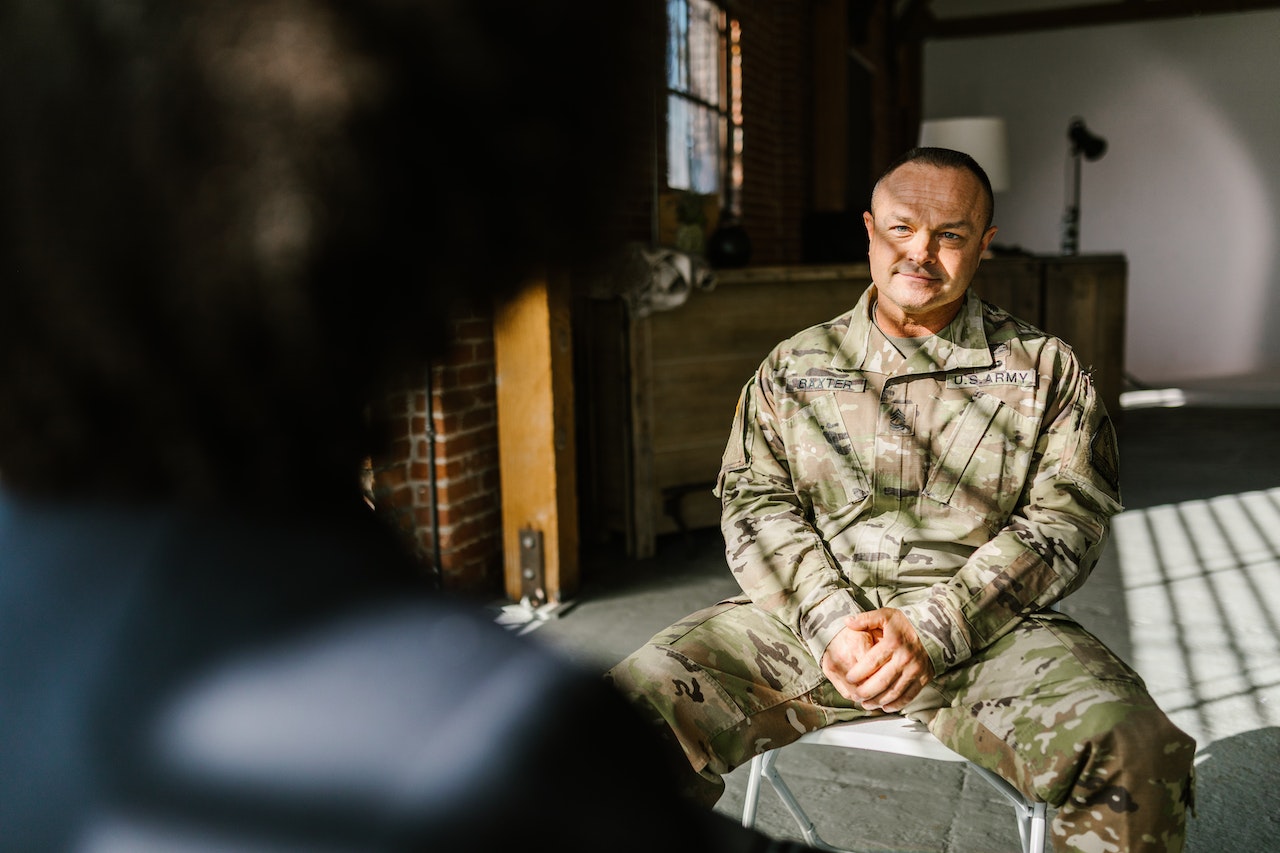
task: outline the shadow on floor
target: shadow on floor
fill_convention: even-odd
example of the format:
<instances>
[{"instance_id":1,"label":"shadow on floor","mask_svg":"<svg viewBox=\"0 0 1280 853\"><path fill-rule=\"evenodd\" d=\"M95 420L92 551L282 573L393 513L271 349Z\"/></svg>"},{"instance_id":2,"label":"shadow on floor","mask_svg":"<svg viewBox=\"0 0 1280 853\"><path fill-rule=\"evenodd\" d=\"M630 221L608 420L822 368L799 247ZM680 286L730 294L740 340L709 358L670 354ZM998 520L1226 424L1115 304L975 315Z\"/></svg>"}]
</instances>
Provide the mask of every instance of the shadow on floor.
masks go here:
<instances>
[{"instance_id":1,"label":"shadow on floor","mask_svg":"<svg viewBox=\"0 0 1280 853\"><path fill-rule=\"evenodd\" d=\"M1280 843L1280 819L1275 788L1276 771L1280 766L1280 728L1274 726L1247 732L1214 742L1201 749L1197 772L1197 816L1190 822L1187 849L1193 851L1250 851L1274 850Z\"/></svg>"}]
</instances>

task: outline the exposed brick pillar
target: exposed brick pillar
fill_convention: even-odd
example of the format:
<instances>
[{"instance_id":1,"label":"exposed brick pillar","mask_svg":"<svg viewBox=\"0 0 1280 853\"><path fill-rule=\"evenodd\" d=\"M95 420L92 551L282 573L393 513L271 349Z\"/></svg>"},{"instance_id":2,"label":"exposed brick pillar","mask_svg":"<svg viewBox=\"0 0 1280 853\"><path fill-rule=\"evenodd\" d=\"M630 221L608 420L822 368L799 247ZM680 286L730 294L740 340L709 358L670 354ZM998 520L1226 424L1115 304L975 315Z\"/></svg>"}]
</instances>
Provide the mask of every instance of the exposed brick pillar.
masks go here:
<instances>
[{"instance_id":1,"label":"exposed brick pillar","mask_svg":"<svg viewBox=\"0 0 1280 853\"><path fill-rule=\"evenodd\" d=\"M501 505L500 501L492 317L475 313L453 321L452 348L446 357L420 376L405 378L401 388L382 401L383 414L391 426L393 440L386 457L374 460L374 505L402 532L429 572L436 574L444 590L496 597L503 592Z\"/></svg>"},{"instance_id":2,"label":"exposed brick pillar","mask_svg":"<svg viewBox=\"0 0 1280 853\"><path fill-rule=\"evenodd\" d=\"M802 224L808 203L808 131L811 85L808 66L809 4L806 0L747 0L731 5L742 24L744 147L744 184L741 201L743 223L753 243L752 265L800 263L802 256Z\"/></svg>"}]
</instances>

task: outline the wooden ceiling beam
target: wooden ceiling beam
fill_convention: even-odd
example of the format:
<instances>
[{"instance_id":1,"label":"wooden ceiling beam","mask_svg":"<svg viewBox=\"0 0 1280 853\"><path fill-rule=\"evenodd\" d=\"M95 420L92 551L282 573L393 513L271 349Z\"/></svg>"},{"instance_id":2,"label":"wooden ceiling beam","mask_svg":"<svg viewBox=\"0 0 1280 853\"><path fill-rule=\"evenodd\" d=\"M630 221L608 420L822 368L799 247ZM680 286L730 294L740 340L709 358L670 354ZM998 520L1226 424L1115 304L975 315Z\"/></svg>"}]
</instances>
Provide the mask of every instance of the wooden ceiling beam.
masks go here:
<instances>
[{"instance_id":1,"label":"wooden ceiling beam","mask_svg":"<svg viewBox=\"0 0 1280 853\"><path fill-rule=\"evenodd\" d=\"M944 18L931 17L926 35L928 39L942 39L998 35L1057 29L1245 12L1280 8L1280 0L1121 0L1113 3L986 15Z\"/></svg>"}]
</instances>

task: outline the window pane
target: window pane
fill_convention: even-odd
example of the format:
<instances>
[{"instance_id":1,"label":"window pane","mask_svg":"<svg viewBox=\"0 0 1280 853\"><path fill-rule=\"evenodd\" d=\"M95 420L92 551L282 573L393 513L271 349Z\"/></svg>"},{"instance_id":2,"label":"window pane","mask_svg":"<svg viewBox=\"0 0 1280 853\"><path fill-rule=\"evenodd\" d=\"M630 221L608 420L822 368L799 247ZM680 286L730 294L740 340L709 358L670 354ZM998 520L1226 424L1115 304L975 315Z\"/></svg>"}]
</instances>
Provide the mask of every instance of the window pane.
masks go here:
<instances>
[{"instance_id":1,"label":"window pane","mask_svg":"<svg viewBox=\"0 0 1280 853\"><path fill-rule=\"evenodd\" d=\"M715 193L719 191L720 185L721 118L718 113L695 104L692 108L692 143L690 149L690 189L699 193Z\"/></svg>"},{"instance_id":2,"label":"window pane","mask_svg":"<svg viewBox=\"0 0 1280 853\"><path fill-rule=\"evenodd\" d=\"M668 150L667 154L668 168L667 185L674 189L690 189L688 141L690 137L690 120L687 100L670 94L668 98L668 113L667 117L668 127Z\"/></svg>"},{"instance_id":3,"label":"window pane","mask_svg":"<svg viewBox=\"0 0 1280 853\"><path fill-rule=\"evenodd\" d=\"M689 72L688 91L694 96L712 105L722 105L722 92L720 82L722 69L720 27L721 12L717 6L709 0L692 0L689 12L688 52Z\"/></svg>"},{"instance_id":4,"label":"window pane","mask_svg":"<svg viewBox=\"0 0 1280 853\"><path fill-rule=\"evenodd\" d=\"M733 127L732 134L733 142L730 155L729 176L729 187L730 209L737 215L741 215L741 195L744 173L742 156L744 145L744 130L740 127Z\"/></svg>"},{"instance_id":5,"label":"window pane","mask_svg":"<svg viewBox=\"0 0 1280 853\"><path fill-rule=\"evenodd\" d=\"M728 157L728 183L727 192L730 208L735 215L741 215L741 195L744 179L743 159L744 141L742 98L742 72L741 29L738 21L732 20L729 25L729 48L730 52L729 75L729 111L731 123L731 141Z\"/></svg>"},{"instance_id":6,"label":"window pane","mask_svg":"<svg viewBox=\"0 0 1280 853\"><path fill-rule=\"evenodd\" d=\"M667 84L669 88L687 91L689 87L688 24L688 5L686 0L668 0L667 5L668 34L667 57Z\"/></svg>"},{"instance_id":7,"label":"window pane","mask_svg":"<svg viewBox=\"0 0 1280 853\"><path fill-rule=\"evenodd\" d=\"M722 149L721 132L722 118L717 112L677 95L670 95L668 99L668 186L674 189L685 189L707 194L719 192L721 183L720 158Z\"/></svg>"},{"instance_id":8,"label":"window pane","mask_svg":"<svg viewBox=\"0 0 1280 853\"><path fill-rule=\"evenodd\" d=\"M729 32L729 49L730 53L729 72L729 88L728 109L734 124L741 126L743 122L742 107L742 59L740 38L741 34L740 24L735 20L730 23Z\"/></svg>"},{"instance_id":9,"label":"window pane","mask_svg":"<svg viewBox=\"0 0 1280 853\"><path fill-rule=\"evenodd\" d=\"M737 21L729 18L718 0L666 0L665 6L668 18L667 63L668 106L667 149L667 186L705 194L723 193L726 178L735 186L741 186L741 146L742 142L740 29ZM736 206L737 193L730 191L723 199Z\"/></svg>"}]
</instances>

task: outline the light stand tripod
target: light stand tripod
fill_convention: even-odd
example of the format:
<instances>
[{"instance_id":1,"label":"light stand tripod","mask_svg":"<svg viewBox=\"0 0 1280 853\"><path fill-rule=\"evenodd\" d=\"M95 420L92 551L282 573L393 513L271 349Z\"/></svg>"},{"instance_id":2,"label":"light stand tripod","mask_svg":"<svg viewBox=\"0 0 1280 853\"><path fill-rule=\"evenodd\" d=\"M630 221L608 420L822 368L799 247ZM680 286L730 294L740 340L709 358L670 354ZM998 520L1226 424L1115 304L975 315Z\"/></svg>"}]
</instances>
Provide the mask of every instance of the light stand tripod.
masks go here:
<instances>
[{"instance_id":1,"label":"light stand tripod","mask_svg":"<svg viewBox=\"0 0 1280 853\"><path fill-rule=\"evenodd\" d=\"M1073 161L1073 176L1071 200L1063 216L1061 254L1066 255L1074 255L1078 254L1080 212L1081 158L1095 161L1103 156L1107 147L1106 140L1089 132L1081 118L1073 118L1068 129L1068 137L1071 142L1070 155Z\"/></svg>"}]
</instances>

